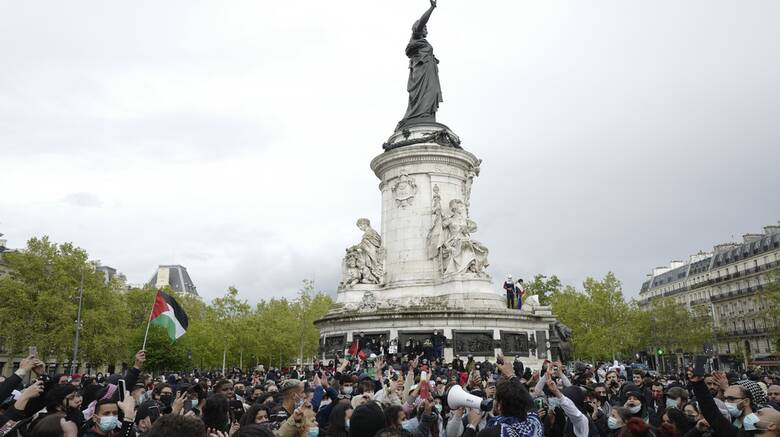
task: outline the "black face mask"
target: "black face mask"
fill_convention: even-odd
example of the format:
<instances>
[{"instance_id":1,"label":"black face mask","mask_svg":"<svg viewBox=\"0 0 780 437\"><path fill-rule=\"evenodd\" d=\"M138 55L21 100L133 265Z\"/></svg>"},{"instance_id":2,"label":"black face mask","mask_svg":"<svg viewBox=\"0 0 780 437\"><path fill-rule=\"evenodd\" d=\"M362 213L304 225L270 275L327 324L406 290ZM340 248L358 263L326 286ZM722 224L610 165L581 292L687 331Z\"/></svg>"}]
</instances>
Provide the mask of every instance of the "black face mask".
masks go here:
<instances>
[{"instance_id":1,"label":"black face mask","mask_svg":"<svg viewBox=\"0 0 780 437\"><path fill-rule=\"evenodd\" d=\"M170 406L172 403L172 395L168 394L165 394L160 396L160 401L166 406Z\"/></svg>"}]
</instances>

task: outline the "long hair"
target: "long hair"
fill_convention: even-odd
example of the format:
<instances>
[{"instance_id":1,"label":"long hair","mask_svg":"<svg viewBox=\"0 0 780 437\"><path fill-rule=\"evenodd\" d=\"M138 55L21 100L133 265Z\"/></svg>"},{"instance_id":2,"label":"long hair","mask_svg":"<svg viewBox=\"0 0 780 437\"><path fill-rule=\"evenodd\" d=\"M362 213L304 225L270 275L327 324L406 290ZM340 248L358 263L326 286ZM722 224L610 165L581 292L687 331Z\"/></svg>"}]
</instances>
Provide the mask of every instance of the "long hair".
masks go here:
<instances>
[{"instance_id":1,"label":"long hair","mask_svg":"<svg viewBox=\"0 0 780 437\"><path fill-rule=\"evenodd\" d=\"M347 437L349 434L346 428L346 412L352 408L351 404L343 403L339 402L332 410L329 418L328 429L328 435L332 437Z\"/></svg>"}]
</instances>

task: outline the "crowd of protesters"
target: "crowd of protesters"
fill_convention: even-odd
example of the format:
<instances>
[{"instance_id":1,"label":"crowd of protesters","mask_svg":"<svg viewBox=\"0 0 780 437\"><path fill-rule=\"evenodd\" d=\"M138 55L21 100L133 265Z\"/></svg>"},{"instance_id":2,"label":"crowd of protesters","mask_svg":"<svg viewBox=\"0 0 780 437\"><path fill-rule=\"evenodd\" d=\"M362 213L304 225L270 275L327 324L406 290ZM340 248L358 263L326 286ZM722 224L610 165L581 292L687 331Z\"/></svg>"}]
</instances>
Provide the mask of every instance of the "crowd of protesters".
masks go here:
<instances>
[{"instance_id":1,"label":"crowd of protesters","mask_svg":"<svg viewBox=\"0 0 780 437\"><path fill-rule=\"evenodd\" d=\"M33 355L23 360L15 374L0 382L0 436L173 437L245 437L266 436L289 437L385 437L402 436L425 437L597 437L691 437L780 436L780 382L778 375L758 370L745 374L728 373L694 374L693 368L681 375L661 375L624 365L546 362L540 372L524 366L520 357L478 361L471 356L444 361L434 349L433 355L375 354L366 348L353 359L341 359L281 370L274 368L224 374L207 372L169 373L155 377L144 371L145 351L136 353L134 366L122 374L93 376L67 375L45 376L43 363ZM448 394L456 387L485 401L486 408L467 408L449 403Z\"/></svg>"}]
</instances>

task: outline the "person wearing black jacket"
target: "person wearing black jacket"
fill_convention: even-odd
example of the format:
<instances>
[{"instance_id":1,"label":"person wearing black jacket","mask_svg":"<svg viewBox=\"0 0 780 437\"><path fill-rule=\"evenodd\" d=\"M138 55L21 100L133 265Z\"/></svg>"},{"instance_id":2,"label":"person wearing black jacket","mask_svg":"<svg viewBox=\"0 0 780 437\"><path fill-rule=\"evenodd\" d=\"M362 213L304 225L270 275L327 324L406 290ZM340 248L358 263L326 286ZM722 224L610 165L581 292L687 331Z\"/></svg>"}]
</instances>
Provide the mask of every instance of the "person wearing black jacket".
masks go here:
<instances>
[{"instance_id":1,"label":"person wearing black jacket","mask_svg":"<svg viewBox=\"0 0 780 437\"><path fill-rule=\"evenodd\" d=\"M701 413L712 431L712 435L716 437L740 437L747 436L780 437L780 413L770 407L761 408L755 413L759 421L755 426L755 431L736 428L722 415L704 381L703 377L693 375L689 377ZM685 436L698 436L708 429L700 420L695 427Z\"/></svg>"}]
</instances>

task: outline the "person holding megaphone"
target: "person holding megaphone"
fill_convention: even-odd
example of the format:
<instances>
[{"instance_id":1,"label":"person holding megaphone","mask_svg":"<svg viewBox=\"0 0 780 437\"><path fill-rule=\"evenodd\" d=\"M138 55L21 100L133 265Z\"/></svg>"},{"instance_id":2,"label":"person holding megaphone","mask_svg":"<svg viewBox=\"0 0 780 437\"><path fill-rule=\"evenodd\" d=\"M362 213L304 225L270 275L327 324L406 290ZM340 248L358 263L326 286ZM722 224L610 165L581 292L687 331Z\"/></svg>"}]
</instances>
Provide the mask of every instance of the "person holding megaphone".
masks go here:
<instances>
[{"instance_id":1,"label":"person holding megaphone","mask_svg":"<svg viewBox=\"0 0 780 437\"><path fill-rule=\"evenodd\" d=\"M447 400L451 409L456 409L462 407L468 408L468 424L462 437L506 437L511 436L534 437L544 437L544 428L541 421L534 408L532 399L526 387L514 373L512 363L505 361L503 355L497 358L499 372L503 376L496 386L495 400L486 400L467 393L458 386L454 386L449 392ZM487 420L486 424L482 426L483 412L491 409L495 415Z\"/></svg>"}]
</instances>

